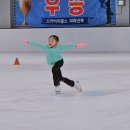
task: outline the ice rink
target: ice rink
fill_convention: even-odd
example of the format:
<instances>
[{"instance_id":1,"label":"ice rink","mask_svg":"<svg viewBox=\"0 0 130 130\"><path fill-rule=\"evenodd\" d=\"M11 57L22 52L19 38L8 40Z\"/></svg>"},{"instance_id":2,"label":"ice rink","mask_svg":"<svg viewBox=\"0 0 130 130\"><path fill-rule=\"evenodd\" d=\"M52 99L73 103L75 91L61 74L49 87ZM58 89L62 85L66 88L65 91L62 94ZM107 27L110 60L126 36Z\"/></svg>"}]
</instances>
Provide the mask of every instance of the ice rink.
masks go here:
<instances>
[{"instance_id":1,"label":"ice rink","mask_svg":"<svg viewBox=\"0 0 130 130\"><path fill-rule=\"evenodd\" d=\"M61 95L57 95L55 94L52 80L51 67L47 65L45 56L41 53L17 54L19 53L9 54L5 53L0 55L0 130L129 130L130 128L130 53L67 53L63 54L64 59L65 63L62 69L63 75L70 78L74 80L79 80L83 89L83 93L79 93L75 90L62 83L61 85L62 89ZM16 57L18 57L21 65L17 66L14 66L13 63Z\"/></svg>"}]
</instances>

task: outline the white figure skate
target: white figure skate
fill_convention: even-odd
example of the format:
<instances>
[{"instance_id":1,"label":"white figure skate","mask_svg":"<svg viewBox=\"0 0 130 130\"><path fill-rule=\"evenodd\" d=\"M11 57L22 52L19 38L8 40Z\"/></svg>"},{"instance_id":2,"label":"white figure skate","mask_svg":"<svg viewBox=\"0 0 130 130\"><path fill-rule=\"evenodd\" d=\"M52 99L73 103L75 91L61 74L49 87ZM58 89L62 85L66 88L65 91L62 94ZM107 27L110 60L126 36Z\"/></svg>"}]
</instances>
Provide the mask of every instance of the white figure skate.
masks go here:
<instances>
[{"instance_id":1,"label":"white figure skate","mask_svg":"<svg viewBox=\"0 0 130 130\"><path fill-rule=\"evenodd\" d=\"M55 86L55 90L56 94L60 94L61 92L61 87L59 86Z\"/></svg>"},{"instance_id":2,"label":"white figure skate","mask_svg":"<svg viewBox=\"0 0 130 130\"><path fill-rule=\"evenodd\" d=\"M79 81L76 81L74 85L74 87L77 91L82 92L82 89L80 84Z\"/></svg>"}]
</instances>

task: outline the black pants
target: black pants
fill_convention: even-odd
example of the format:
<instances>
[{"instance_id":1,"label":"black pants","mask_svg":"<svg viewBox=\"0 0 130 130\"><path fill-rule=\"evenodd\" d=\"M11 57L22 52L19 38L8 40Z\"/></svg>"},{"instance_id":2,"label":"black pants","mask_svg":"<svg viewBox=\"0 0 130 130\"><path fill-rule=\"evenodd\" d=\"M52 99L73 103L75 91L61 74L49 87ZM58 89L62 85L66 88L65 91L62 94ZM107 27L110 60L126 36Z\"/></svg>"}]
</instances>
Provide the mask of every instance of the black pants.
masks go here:
<instances>
[{"instance_id":1,"label":"black pants","mask_svg":"<svg viewBox=\"0 0 130 130\"><path fill-rule=\"evenodd\" d=\"M65 83L71 87L75 86L74 85L74 81L67 78L63 77L60 69L63 65L64 62L63 59L55 63L53 67L52 68L52 72L53 76L54 86L56 86L60 85L60 81L64 82Z\"/></svg>"}]
</instances>

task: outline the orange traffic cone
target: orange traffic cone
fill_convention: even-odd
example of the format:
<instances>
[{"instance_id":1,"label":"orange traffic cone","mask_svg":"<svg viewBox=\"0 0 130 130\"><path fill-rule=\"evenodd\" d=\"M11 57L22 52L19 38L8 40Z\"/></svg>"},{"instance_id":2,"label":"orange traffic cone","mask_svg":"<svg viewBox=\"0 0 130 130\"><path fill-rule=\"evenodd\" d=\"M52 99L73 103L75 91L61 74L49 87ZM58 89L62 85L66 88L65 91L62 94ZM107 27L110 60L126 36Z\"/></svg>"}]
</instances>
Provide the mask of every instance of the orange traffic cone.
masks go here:
<instances>
[{"instance_id":1,"label":"orange traffic cone","mask_svg":"<svg viewBox=\"0 0 130 130\"><path fill-rule=\"evenodd\" d=\"M17 57L16 58L14 64L15 65L20 65L20 63Z\"/></svg>"}]
</instances>

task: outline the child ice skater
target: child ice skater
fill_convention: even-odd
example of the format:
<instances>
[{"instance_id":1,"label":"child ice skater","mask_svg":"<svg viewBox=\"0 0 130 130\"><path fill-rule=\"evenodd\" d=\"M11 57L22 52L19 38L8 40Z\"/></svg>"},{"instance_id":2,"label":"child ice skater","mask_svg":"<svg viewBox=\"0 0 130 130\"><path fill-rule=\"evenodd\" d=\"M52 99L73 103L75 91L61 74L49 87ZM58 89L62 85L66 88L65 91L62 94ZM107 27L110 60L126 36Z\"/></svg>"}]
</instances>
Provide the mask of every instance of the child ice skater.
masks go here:
<instances>
[{"instance_id":1,"label":"child ice skater","mask_svg":"<svg viewBox=\"0 0 130 130\"><path fill-rule=\"evenodd\" d=\"M68 86L73 87L78 91L81 92L82 90L82 89L78 81L74 81L63 76L62 77L61 67L62 67L64 63L63 56L62 58L61 54L63 51L75 48L84 48L85 46L85 44L84 43L72 44L60 45L59 42L59 37L55 35L51 35L48 39L48 44L46 45L42 44L42 45L38 43L31 41L28 40L24 38L21 38L21 40L25 43L30 44L32 46L39 48L43 50L47 57L47 61L49 65L52 65L53 83L54 81L55 91L56 93L60 93L61 91L60 82L63 82L67 84Z\"/></svg>"}]
</instances>

